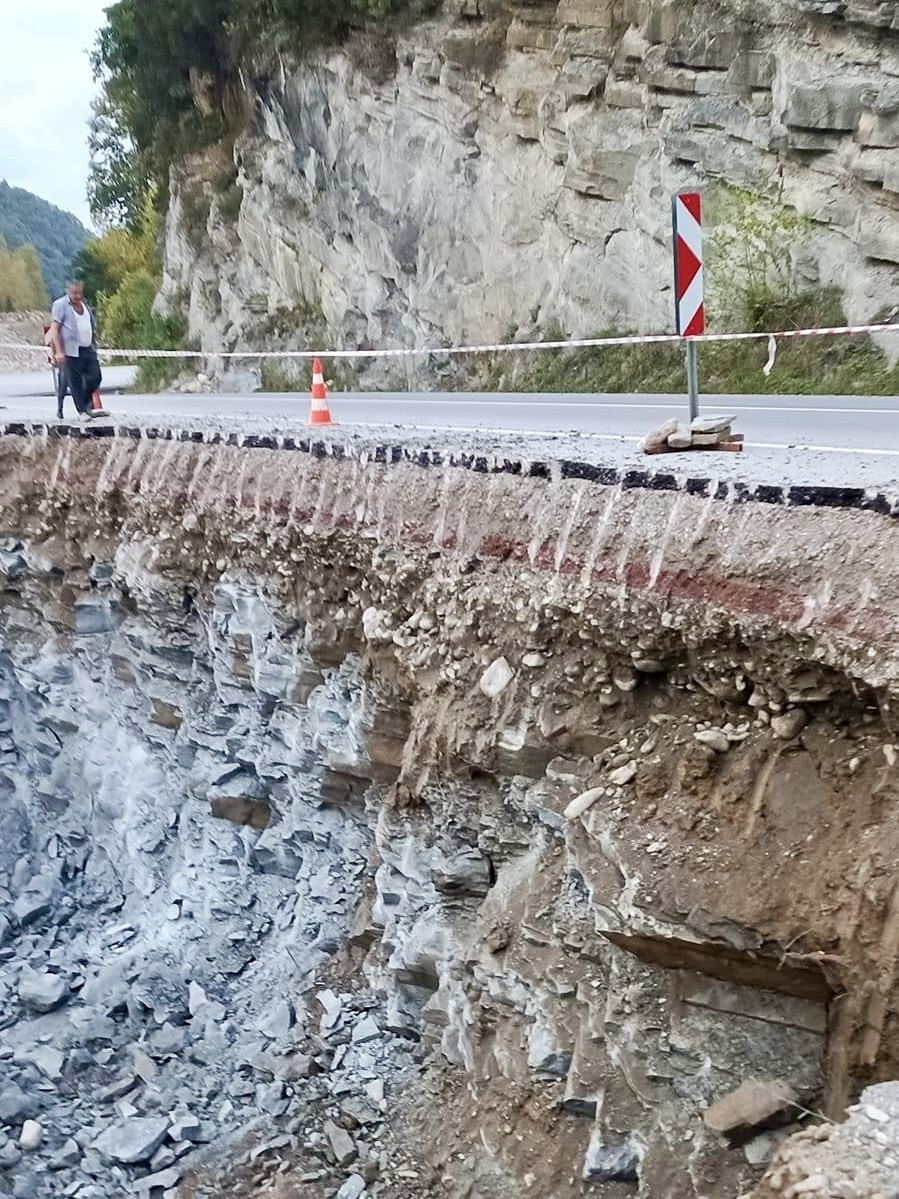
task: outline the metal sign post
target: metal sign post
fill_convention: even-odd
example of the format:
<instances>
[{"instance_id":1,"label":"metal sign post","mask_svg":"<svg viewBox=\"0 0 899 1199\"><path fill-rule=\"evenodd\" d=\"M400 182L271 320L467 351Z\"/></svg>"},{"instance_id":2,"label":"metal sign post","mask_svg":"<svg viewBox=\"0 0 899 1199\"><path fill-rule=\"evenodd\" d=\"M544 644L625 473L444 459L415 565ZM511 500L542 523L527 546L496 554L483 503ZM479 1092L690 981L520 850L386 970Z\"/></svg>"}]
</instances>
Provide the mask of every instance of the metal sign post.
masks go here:
<instances>
[{"instance_id":1,"label":"metal sign post","mask_svg":"<svg viewBox=\"0 0 899 1199\"><path fill-rule=\"evenodd\" d=\"M699 414L698 346L691 339L704 333L704 297L701 198L700 193L679 193L672 199L676 324L677 333L686 340L686 366L691 422Z\"/></svg>"}]
</instances>

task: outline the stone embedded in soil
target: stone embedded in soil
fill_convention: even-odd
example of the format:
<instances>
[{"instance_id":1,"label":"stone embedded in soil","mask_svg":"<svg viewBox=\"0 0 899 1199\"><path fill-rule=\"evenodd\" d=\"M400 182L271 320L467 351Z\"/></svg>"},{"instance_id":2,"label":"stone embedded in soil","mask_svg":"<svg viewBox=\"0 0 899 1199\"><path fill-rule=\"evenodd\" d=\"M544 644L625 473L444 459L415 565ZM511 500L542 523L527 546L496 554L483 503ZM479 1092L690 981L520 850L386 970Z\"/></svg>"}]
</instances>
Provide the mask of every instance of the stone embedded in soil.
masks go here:
<instances>
[{"instance_id":1,"label":"stone embedded in soil","mask_svg":"<svg viewBox=\"0 0 899 1199\"><path fill-rule=\"evenodd\" d=\"M19 999L23 1006L37 1013L47 1013L62 1005L68 997L68 986L66 980L59 975L37 972L27 968L23 972L19 981L18 991Z\"/></svg>"},{"instance_id":2,"label":"stone embedded in soil","mask_svg":"<svg viewBox=\"0 0 899 1199\"><path fill-rule=\"evenodd\" d=\"M479 681L479 688L485 696L492 699L498 697L513 679L514 673L505 657L495 658L482 674Z\"/></svg>"},{"instance_id":3,"label":"stone embedded in soil","mask_svg":"<svg viewBox=\"0 0 899 1199\"><path fill-rule=\"evenodd\" d=\"M477 848L466 846L451 854L444 855L432 865L432 879L437 890L447 895L457 895L461 894L480 896L486 895L491 886L491 873L489 860Z\"/></svg>"},{"instance_id":4,"label":"stone embedded in soil","mask_svg":"<svg viewBox=\"0 0 899 1199\"><path fill-rule=\"evenodd\" d=\"M747 1132L760 1127L777 1117L781 1117L794 1110L798 1097L791 1086L784 1081L750 1079L745 1081L736 1089L710 1105L703 1114L703 1121L710 1130L731 1136Z\"/></svg>"},{"instance_id":5,"label":"stone embedded in soil","mask_svg":"<svg viewBox=\"0 0 899 1199\"><path fill-rule=\"evenodd\" d=\"M594 1129L583 1166L583 1177L586 1182L632 1182L638 1180L640 1159L639 1154L635 1147L629 1143L613 1146L604 1143L601 1129Z\"/></svg>"},{"instance_id":6,"label":"stone embedded in soil","mask_svg":"<svg viewBox=\"0 0 899 1199\"><path fill-rule=\"evenodd\" d=\"M17 1164L22 1159L22 1152L12 1140L0 1147L0 1168L5 1169L9 1169Z\"/></svg>"},{"instance_id":7,"label":"stone embedded in soil","mask_svg":"<svg viewBox=\"0 0 899 1199\"><path fill-rule=\"evenodd\" d=\"M127 1164L135 1164L148 1161L165 1139L169 1126L169 1119L165 1117L135 1117L117 1123L104 1131L93 1143L95 1148L109 1161Z\"/></svg>"},{"instance_id":8,"label":"stone embedded in soil","mask_svg":"<svg viewBox=\"0 0 899 1199\"><path fill-rule=\"evenodd\" d=\"M566 819L571 820L576 819L585 813L604 793L604 787L594 787L576 796L565 808L563 814Z\"/></svg>"},{"instance_id":9,"label":"stone embedded in soil","mask_svg":"<svg viewBox=\"0 0 899 1199\"><path fill-rule=\"evenodd\" d=\"M611 784L618 786L623 786L630 782L635 778L637 771L637 764L634 760L609 772L608 779Z\"/></svg>"},{"instance_id":10,"label":"stone embedded in soil","mask_svg":"<svg viewBox=\"0 0 899 1199\"><path fill-rule=\"evenodd\" d=\"M723 730L715 728L711 728L698 731L694 733L694 739L701 744L705 745L712 749L717 753L726 753L731 745L727 735Z\"/></svg>"},{"instance_id":11,"label":"stone embedded in soil","mask_svg":"<svg viewBox=\"0 0 899 1199\"><path fill-rule=\"evenodd\" d=\"M808 715L803 708L796 708L782 714L771 717L771 728L774 734L780 739L789 740L797 736L808 724Z\"/></svg>"}]
</instances>

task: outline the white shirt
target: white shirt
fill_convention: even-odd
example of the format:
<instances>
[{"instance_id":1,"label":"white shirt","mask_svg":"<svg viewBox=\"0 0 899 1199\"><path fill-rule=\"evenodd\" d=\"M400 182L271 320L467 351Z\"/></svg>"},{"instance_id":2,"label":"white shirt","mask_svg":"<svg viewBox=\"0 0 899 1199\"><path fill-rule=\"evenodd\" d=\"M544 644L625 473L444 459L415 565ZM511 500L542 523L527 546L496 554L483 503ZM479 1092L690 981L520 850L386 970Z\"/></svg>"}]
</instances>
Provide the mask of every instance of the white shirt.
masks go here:
<instances>
[{"instance_id":1,"label":"white shirt","mask_svg":"<svg viewBox=\"0 0 899 1199\"><path fill-rule=\"evenodd\" d=\"M81 315L74 311L78 334L78 342L80 347L86 347L92 344L93 337L92 324L90 314L86 306L84 306Z\"/></svg>"}]
</instances>

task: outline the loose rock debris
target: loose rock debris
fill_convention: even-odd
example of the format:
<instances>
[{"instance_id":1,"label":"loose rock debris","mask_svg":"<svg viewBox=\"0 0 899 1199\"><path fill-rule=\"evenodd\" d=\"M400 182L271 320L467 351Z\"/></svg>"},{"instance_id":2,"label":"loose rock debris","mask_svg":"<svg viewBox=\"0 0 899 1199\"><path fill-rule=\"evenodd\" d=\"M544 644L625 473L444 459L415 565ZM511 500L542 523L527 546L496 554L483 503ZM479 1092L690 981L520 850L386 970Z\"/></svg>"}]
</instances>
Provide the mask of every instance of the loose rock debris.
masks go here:
<instances>
[{"instance_id":1,"label":"loose rock debris","mask_svg":"<svg viewBox=\"0 0 899 1199\"><path fill-rule=\"evenodd\" d=\"M428 478L375 465L305 461L310 476L280 475L278 456L177 445L147 447L135 463L114 446L49 447L0 471L0 904L0 1193L108 1197L478 1196L642 1194L691 1197L747 1193L793 1144L862 1091L870 1066L889 1072L899 1060L891 1025L895 809L895 573L876 515L745 509L733 519L705 500L510 478L474 481L455 497L454 529ZM236 476L246 488L225 513L216 479ZM857 1018L831 1032L829 1009L836 995ZM878 604L852 605L861 572ZM777 1091L774 1111L752 1091L752 1079Z\"/></svg>"}]
</instances>

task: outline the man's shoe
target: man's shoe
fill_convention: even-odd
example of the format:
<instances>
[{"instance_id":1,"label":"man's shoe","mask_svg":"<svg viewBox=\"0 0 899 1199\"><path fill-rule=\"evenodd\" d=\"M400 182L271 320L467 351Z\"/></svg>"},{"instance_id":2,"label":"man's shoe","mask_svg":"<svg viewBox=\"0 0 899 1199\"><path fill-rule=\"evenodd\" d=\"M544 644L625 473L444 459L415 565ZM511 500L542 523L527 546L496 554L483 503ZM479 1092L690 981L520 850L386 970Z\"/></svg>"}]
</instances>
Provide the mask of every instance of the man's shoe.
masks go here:
<instances>
[{"instance_id":1,"label":"man's shoe","mask_svg":"<svg viewBox=\"0 0 899 1199\"><path fill-rule=\"evenodd\" d=\"M83 423L87 423L91 420L91 415L89 411L79 411L76 418L79 422Z\"/></svg>"}]
</instances>

